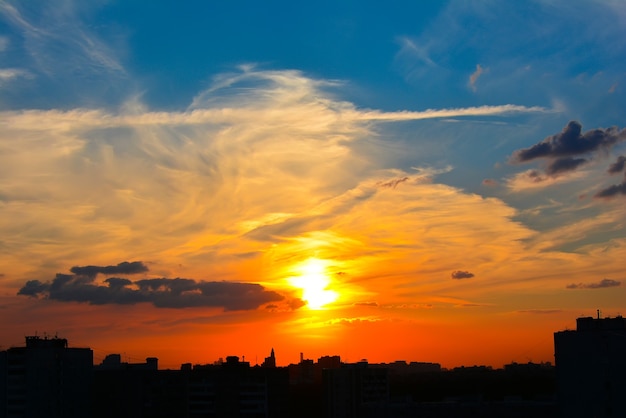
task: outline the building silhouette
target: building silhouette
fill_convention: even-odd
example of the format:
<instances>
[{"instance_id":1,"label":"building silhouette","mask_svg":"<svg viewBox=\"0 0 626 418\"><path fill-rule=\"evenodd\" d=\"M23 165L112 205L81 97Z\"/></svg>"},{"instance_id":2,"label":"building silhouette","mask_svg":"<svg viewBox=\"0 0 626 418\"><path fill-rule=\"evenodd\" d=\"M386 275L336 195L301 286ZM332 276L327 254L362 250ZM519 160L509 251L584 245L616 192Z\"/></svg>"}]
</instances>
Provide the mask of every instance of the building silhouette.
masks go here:
<instances>
[{"instance_id":1,"label":"building silhouette","mask_svg":"<svg viewBox=\"0 0 626 418\"><path fill-rule=\"evenodd\" d=\"M554 367L548 363L511 364L496 370L486 366L459 367L451 370L442 369L438 363L399 362L371 364L364 360L357 363L342 363L340 356L323 356L316 361L307 359L301 354L299 363L279 368L273 348L261 365L252 366L235 355L211 364L184 364L177 370L161 370L157 358L149 357L143 362L125 362L120 354L108 354L99 365L93 365L93 355L90 349L68 347L67 339L27 337L26 346L0 351L0 418L34 417L147 418L205 418L209 417L286 418L344 418L428 417L449 418L471 417L550 418L555 417L554 386ZM621 320L599 322L580 319L580 331L610 332L603 347L610 351L597 353L596 343L584 343L590 348L585 356L601 358L600 364L616 365L613 358L622 348L615 348L611 339L623 332L624 325ZM604 388L613 388L615 392L601 391L604 410L612 413L598 416L620 416L618 396L623 390L618 375L605 375L594 379L603 379ZM569 340L557 348L557 359L562 367L563 378L571 383L582 360L572 354ZM584 397L578 392L572 394L567 386L562 387L562 399L567 400L567 396ZM598 371L595 362L586 372L587 377ZM608 372L623 373L623 365ZM579 333L566 331L564 339ZM595 401L592 395L585 393L586 401ZM564 416L578 416L565 409ZM562 339L555 334L555 343Z\"/></svg>"},{"instance_id":2,"label":"building silhouette","mask_svg":"<svg viewBox=\"0 0 626 418\"><path fill-rule=\"evenodd\" d=\"M91 406L91 390L93 359L93 351L88 348L69 348L67 339L27 336L25 347L13 347L0 353L0 376L2 376L0 417L5 418L75 418L90 416Z\"/></svg>"},{"instance_id":3,"label":"building silhouette","mask_svg":"<svg viewBox=\"0 0 626 418\"><path fill-rule=\"evenodd\" d=\"M620 316L612 318L600 318L599 313L597 318L590 317L578 318L576 330L559 331L554 334L555 360L557 383L557 395L561 417L575 418L580 417L626 417L626 320Z\"/></svg>"},{"instance_id":4,"label":"building silhouette","mask_svg":"<svg viewBox=\"0 0 626 418\"><path fill-rule=\"evenodd\" d=\"M368 408L384 405L389 401L389 389L388 368L370 368L366 361L353 364L344 364L341 368L323 369L323 380L325 397L326 417L331 418L357 418L365 415Z\"/></svg>"},{"instance_id":5,"label":"building silhouette","mask_svg":"<svg viewBox=\"0 0 626 418\"><path fill-rule=\"evenodd\" d=\"M122 362L120 354L110 354L98 365L94 366L91 418L102 418L112 417L121 418L129 417L138 418L147 418L186 417L187 405L187 383L184 375L175 370L158 370L158 359L151 357L147 358L145 363L134 363Z\"/></svg>"},{"instance_id":6,"label":"building silhouette","mask_svg":"<svg viewBox=\"0 0 626 418\"><path fill-rule=\"evenodd\" d=\"M241 361L237 356L229 356L224 363L217 365L197 365L192 368L186 367L186 373L189 384L189 418L220 417L280 418L288 416L288 401L289 377L287 368L265 367L250 367L250 363Z\"/></svg>"},{"instance_id":7,"label":"building silhouette","mask_svg":"<svg viewBox=\"0 0 626 418\"><path fill-rule=\"evenodd\" d=\"M263 361L262 367L266 367L275 368L276 366L276 360L274 350L272 347L271 351L270 356L265 358L264 363Z\"/></svg>"},{"instance_id":8,"label":"building silhouette","mask_svg":"<svg viewBox=\"0 0 626 418\"><path fill-rule=\"evenodd\" d=\"M199 365L183 364L180 370L158 370L158 359L149 357L145 363L122 363L119 355L108 355L94 371L94 405L92 417L99 418L115 417L120 418L208 418L215 417L282 418L288 416L288 372L286 368L250 366L249 362L242 361L236 356L227 356L226 361L215 364Z\"/></svg>"}]
</instances>

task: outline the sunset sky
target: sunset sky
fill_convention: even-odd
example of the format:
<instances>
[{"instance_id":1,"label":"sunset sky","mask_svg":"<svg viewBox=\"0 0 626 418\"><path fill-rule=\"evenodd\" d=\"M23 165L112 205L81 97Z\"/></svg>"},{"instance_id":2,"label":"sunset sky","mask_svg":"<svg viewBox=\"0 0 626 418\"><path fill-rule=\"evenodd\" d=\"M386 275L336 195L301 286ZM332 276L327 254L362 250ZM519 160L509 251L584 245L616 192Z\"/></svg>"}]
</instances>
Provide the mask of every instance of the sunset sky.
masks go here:
<instances>
[{"instance_id":1,"label":"sunset sky","mask_svg":"<svg viewBox=\"0 0 626 418\"><path fill-rule=\"evenodd\" d=\"M111 352L135 363L156 355L162 368L178 368L182 362L207 363L235 354L255 364L275 350L279 366L325 355L339 355L347 362L433 361L448 366L553 361L553 332L574 326L578 316L626 314L626 3L621 0L419 1L322 0L308 3L289 1L0 0L0 349L23 345L25 335L58 335L74 346L92 347L97 362Z\"/></svg>"}]
</instances>

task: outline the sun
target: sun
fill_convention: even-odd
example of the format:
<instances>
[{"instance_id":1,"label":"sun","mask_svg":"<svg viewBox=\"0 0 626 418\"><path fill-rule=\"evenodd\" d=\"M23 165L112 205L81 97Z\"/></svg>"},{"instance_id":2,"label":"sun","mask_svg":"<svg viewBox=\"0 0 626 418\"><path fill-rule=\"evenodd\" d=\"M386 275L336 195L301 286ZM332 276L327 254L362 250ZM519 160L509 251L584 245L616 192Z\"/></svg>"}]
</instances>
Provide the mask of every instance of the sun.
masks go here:
<instances>
[{"instance_id":1,"label":"sun","mask_svg":"<svg viewBox=\"0 0 626 418\"><path fill-rule=\"evenodd\" d=\"M307 302L308 309L321 309L326 305L333 302L338 299L338 293L328 288L331 283L331 281L326 272L327 261L315 258L310 258L295 267L295 271L299 274L289 279L290 284L302 290L302 299Z\"/></svg>"}]
</instances>

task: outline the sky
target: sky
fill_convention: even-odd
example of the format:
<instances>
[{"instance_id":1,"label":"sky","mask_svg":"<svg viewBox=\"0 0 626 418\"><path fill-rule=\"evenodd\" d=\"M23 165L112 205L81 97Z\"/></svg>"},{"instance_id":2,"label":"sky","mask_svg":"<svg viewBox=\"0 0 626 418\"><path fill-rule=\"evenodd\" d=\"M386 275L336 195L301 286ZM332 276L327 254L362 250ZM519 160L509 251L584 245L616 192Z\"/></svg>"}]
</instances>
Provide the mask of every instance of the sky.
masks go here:
<instances>
[{"instance_id":1,"label":"sky","mask_svg":"<svg viewBox=\"0 0 626 418\"><path fill-rule=\"evenodd\" d=\"M437 362L446 367L553 361L553 332L574 327L576 317L626 314L626 42L626 3L620 0L432 1L323 0L309 4L283 0L222 2L32 0L0 0L0 349L24 345L24 335L67 337L71 346L92 347L96 362L113 352L134 363L158 356L161 368L178 368L181 363L207 364L233 354L259 364L274 348L279 366L332 354L345 361L391 362L397 360Z\"/></svg>"}]
</instances>

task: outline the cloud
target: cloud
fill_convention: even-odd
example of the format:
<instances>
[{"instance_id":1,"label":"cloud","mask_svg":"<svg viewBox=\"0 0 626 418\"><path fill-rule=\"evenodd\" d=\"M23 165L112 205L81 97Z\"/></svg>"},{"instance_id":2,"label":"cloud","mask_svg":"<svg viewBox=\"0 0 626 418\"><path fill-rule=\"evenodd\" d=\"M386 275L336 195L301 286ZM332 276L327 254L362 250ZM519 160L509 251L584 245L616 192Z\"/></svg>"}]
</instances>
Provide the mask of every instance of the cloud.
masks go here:
<instances>
[{"instance_id":1,"label":"cloud","mask_svg":"<svg viewBox=\"0 0 626 418\"><path fill-rule=\"evenodd\" d=\"M51 74L65 72L69 70L96 72L100 71L115 72L124 72L123 67L115 56L114 50L107 45L84 23L79 15L80 10L86 8L86 4L75 4L71 0L62 4L49 5L44 2L40 7L30 9L26 7L20 8L4 2L0 3L0 15L4 15L7 22L18 30L24 38L22 46L32 59L37 64L40 71ZM58 54L50 54L50 50L58 51Z\"/></svg>"},{"instance_id":2,"label":"cloud","mask_svg":"<svg viewBox=\"0 0 626 418\"><path fill-rule=\"evenodd\" d=\"M610 199L619 195L626 195L626 172L624 178L621 183L612 185L605 188L596 193L593 197L600 199ZM621 155L620 154L615 162L610 165L606 173L613 175L623 172L626 165L626 157Z\"/></svg>"},{"instance_id":3,"label":"cloud","mask_svg":"<svg viewBox=\"0 0 626 418\"><path fill-rule=\"evenodd\" d=\"M18 291L18 295L22 295L36 297L39 295L48 291L51 285L43 283L38 280L31 280L26 282L24 286Z\"/></svg>"},{"instance_id":4,"label":"cloud","mask_svg":"<svg viewBox=\"0 0 626 418\"><path fill-rule=\"evenodd\" d=\"M563 312L563 310L559 309L528 309L524 310L520 310L516 311L519 313L528 314L535 314L542 315L551 314L555 314Z\"/></svg>"},{"instance_id":5,"label":"cloud","mask_svg":"<svg viewBox=\"0 0 626 418\"><path fill-rule=\"evenodd\" d=\"M436 109L429 109L422 111L404 111L392 112L370 111L360 111L354 115L355 120L369 121L405 121L431 119L435 119L465 116L479 116L500 115L520 113L547 113L552 110L539 106L525 106L509 104L504 105L490 106L482 106L462 108Z\"/></svg>"},{"instance_id":6,"label":"cloud","mask_svg":"<svg viewBox=\"0 0 626 418\"><path fill-rule=\"evenodd\" d=\"M373 307L377 307L380 305L376 302L372 302L374 301L370 302L358 302L354 303L354 306L360 306Z\"/></svg>"},{"instance_id":7,"label":"cloud","mask_svg":"<svg viewBox=\"0 0 626 418\"><path fill-rule=\"evenodd\" d=\"M18 291L18 295L41 297L64 302L82 302L97 305L150 303L159 308L219 307L227 311L238 310L253 310L267 303L280 301L285 298L276 292L267 290L262 286L256 283L201 281L182 278L155 278L132 281L125 278L111 277L104 280L103 285L94 283L96 275L104 271L123 272L130 274L145 271L143 264L121 263L116 266L100 267L89 266L72 269L86 274L66 274L58 273L52 281L44 283L38 280L30 280Z\"/></svg>"},{"instance_id":8,"label":"cloud","mask_svg":"<svg viewBox=\"0 0 626 418\"><path fill-rule=\"evenodd\" d=\"M199 94L189 110L155 112L141 106L122 107L118 112L96 109L1 111L3 127L0 134L0 175L10 180L2 190L0 234L12 247L12 252L0 252L1 265L26 266L22 257L37 253L39 277L53 277L62 265L78 267L67 280L59 276L54 290L43 280L24 286L21 294L94 303L153 303L163 307L211 303L197 282L163 282L162 293L120 270L104 272L106 261L77 266L75 261L99 253L104 260L119 259L140 251L144 259L163 260L157 277L201 278L210 265L212 282L248 282L249 272L260 272L255 281L286 295L284 278L302 256L333 260L335 270L348 273L343 277L331 276L357 300L368 300L368 295L399 290L389 290L389 265L398 278L426 292L453 270L448 260L458 259L485 272L499 263L525 256L524 241L535 232L513 219L517 211L500 199L485 197L435 181L452 168L423 160L418 141L430 147L429 136L418 131L412 144L404 144L386 131L388 122L441 117L442 113L469 116L479 114L503 115L540 109L508 105L413 112L389 112L359 108L330 94L330 84L309 78L297 71L264 71L249 68L217 78L207 90ZM101 274L130 279L132 284L119 280L105 281ZM41 252L41 244L55 243L55 252ZM24 267L11 276L34 277ZM431 279L416 285L415 275L423 275ZM178 295L171 290L192 286ZM235 302L218 302L231 309ZM424 263L414 262L417 253ZM402 298L399 303L415 301Z\"/></svg>"},{"instance_id":9,"label":"cloud","mask_svg":"<svg viewBox=\"0 0 626 418\"><path fill-rule=\"evenodd\" d=\"M394 189L400 184L409 180L409 176L404 176L404 177L383 182L379 183L380 187L388 188L392 188Z\"/></svg>"},{"instance_id":10,"label":"cloud","mask_svg":"<svg viewBox=\"0 0 626 418\"><path fill-rule=\"evenodd\" d=\"M574 180L589 179L589 173L583 175L580 168L605 157L613 147L626 140L626 129L620 130L616 127L604 129L600 128L582 132L582 126L579 122L571 120L560 133L548 137L533 146L515 151L509 158L509 162L514 164L530 162L536 160L544 160L546 164L543 170L533 169L515 175L507 180L507 184L510 189L517 191L534 188L543 188L550 185ZM608 187L595 194L595 198L607 198L626 193L626 185L622 183ZM622 171L624 167L624 158L620 156L608 169L609 174L614 174Z\"/></svg>"},{"instance_id":11,"label":"cloud","mask_svg":"<svg viewBox=\"0 0 626 418\"><path fill-rule=\"evenodd\" d=\"M515 151L509 161L515 163L521 163L530 161L541 158L545 158L558 160L561 157L567 157L588 154L601 150L605 150L610 148L620 142L626 140L626 130L619 130L615 127L604 129L595 129L582 133L582 125L577 121L570 121L560 133L547 137L542 141L528 148ZM576 168L579 164L570 164L570 167Z\"/></svg>"},{"instance_id":12,"label":"cloud","mask_svg":"<svg viewBox=\"0 0 626 418\"><path fill-rule=\"evenodd\" d=\"M482 185L490 187L494 187L499 185L497 184L499 184L497 180L489 178L485 179L483 179L482 184Z\"/></svg>"},{"instance_id":13,"label":"cloud","mask_svg":"<svg viewBox=\"0 0 626 418\"><path fill-rule=\"evenodd\" d=\"M476 83L478 79L483 73L485 71L481 65L477 63L475 72L470 75L469 80L469 86L473 91L477 91L476 84Z\"/></svg>"},{"instance_id":14,"label":"cloud","mask_svg":"<svg viewBox=\"0 0 626 418\"><path fill-rule=\"evenodd\" d=\"M147 267L141 261L129 262L124 261L115 266L75 266L70 269L71 272L77 275L82 275L92 277L94 277L98 274L108 275L121 274L125 275L128 274L137 274L149 271Z\"/></svg>"},{"instance_id":15,"label":"cloud","mask_svg":"<svg viewBox=\"0 0 626 418\"><path fill-rule=\"evenodd\" d=\"M564 172L566 173L556 176L547 174L538 169L530 169L516 174L506 179L507 188L517 192L535 189L542 189L547 187L585 178L585 174L582 170L578 171Z\"/></svg>"},{"instance_id":16,"label":"cloud","mask_svg":"<svg viewBox=\"0 0 626 418\"><path fill-rule=\"evenodd\" d=\"M626 157L620 155L614 163L610 165L609 169L606 171L610 174L616 174L621 172L625 170L624 169L626 164Z\"/></svg>"},{"instance_id":17,"label":"cloud","mask_svg":"<svg viewBox=\"0 0 626 418\"><path fill-rule=\"evenodd\" d=\"M474 274L468 271L466 271L456 270L451 273L451 278L459 280L460 279L466 279L473 278Z\"/></svg>"},{"instance_id":18,"label":"cloud","mask_svg":"<svg viewBox=\"0 0 626 418\"><path fill-rule=\"evenodd\" d=\"M626 195L626 177L620 184L612 185L598 192L594 196L595 198L606 199L615 197L619 195Z\"/></svg>"},{"instance_id":19,"label":"cloud","mask_svg":"<svg viewBox=\"0 0 626 418\"><path fill-rule=\"evenodd\" d=\"M616 287L621 286L621 282L616 280L608 279L603 279L599 282L593 283L586 283L570 284L565 287L568 289L598 289L603 288Z\"/></svg>"},{"instance_id":20,"label":"cloud","mask_svg":"<svg viewBox=\"0 0 626 418\"><path fill-rule=\"evenodd\" d=\"M553 160L547 167L546 170L546 174L553 176L561 173L573 171L588 162L588 160L583 158L578 158L564 157Z\"/></svg>"},{"instance_id":21,"label":"cloud","mask_svg":"<svg viewBox=\"0 0 626 418\"><path fill-rule=\"evenodd\" d=\"M20 69L12 68L4 68L0 70L0 87L4 83L13 79L21 77L25 77L27 78L32 76L28 71Z\"/></svg>"}]
</instances>

